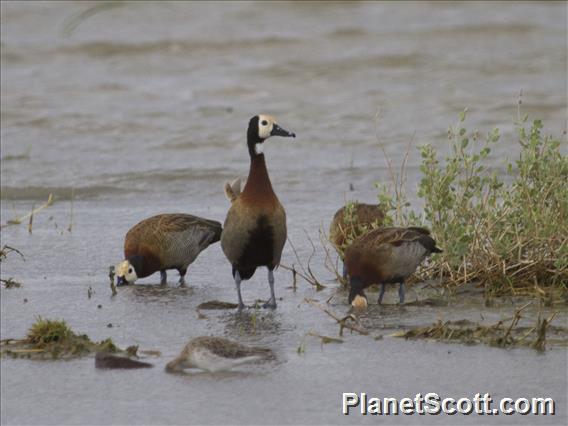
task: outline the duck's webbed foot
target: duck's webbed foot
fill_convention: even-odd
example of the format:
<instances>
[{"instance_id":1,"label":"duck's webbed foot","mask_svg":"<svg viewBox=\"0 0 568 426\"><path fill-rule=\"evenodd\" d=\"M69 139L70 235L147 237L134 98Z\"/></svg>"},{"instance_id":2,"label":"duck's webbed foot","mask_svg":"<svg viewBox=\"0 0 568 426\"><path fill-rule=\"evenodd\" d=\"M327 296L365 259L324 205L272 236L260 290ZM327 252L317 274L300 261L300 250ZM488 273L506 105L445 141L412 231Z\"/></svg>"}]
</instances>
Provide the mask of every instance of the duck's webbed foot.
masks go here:
<instances>
[{"instance_id":1,"label":"duck's webbed foot","mask_svg":"<svg viewBox=\"0 0 568 426\"><path fill-rule=\"evenodd\" d=\"M263 308L265 309L269 308L272 309L276 309L277 307L277 303L271 299L272 300L270 300L262 305Z\"/></svg>"},{"instance_id":2,"label":"duck's webbed foot","mask_svg":"<svg viewBox=\"0 0 568 426\"><path fill-rule=\"evenodd\" d=\"M268 279L270 288L271 296L270 300L267 302L263 304L263 308L267 308L276 309L277 305L276 300L274 289L274 285L275 281L274 279L273 270L269 268L268 275Z\"/></svg>"}]
</instances>

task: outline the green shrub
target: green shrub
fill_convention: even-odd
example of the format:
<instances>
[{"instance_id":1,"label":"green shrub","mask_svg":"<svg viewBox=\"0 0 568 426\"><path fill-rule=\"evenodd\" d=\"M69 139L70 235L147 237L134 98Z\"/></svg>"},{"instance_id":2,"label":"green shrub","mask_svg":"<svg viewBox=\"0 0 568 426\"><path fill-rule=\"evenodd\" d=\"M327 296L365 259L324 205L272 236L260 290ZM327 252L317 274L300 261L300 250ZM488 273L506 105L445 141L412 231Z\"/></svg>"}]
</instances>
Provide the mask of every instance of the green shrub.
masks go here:
<instances>
[{"instance_id":1,"label":"green shrub","mask_svg":"<svg viewBox=\"0 0 568 426\"><path fill-rule=\"evenodd\" d=\"M495 144L501 143L499 129L489 132L482 140L476 132L468 132L464 126L466 115L464 111L457 126L448 130L451 151L445 161L440 161L437 150L429 144L420 147L422 162L420 169L422 175L417 194L424 202L424 211L421 216L408 209L408 202L401 190L394 194L385 186L380 187L379 199L390 211L400 225L418 224L429 227L444 252L433 257L430 267L423 271L423 277L442 277L451 285L477 280L494 294L517 293L536 290L543 292L541 287L557 286L565 290L568 286L568 183L568 158L561 153L561 139L542 135L542 122L535 120L528 130L526 118L517 124L520 153L516 161L507 163L506 175L499 174L486 165L486 160Z\"/></svg>"}]
</instances>

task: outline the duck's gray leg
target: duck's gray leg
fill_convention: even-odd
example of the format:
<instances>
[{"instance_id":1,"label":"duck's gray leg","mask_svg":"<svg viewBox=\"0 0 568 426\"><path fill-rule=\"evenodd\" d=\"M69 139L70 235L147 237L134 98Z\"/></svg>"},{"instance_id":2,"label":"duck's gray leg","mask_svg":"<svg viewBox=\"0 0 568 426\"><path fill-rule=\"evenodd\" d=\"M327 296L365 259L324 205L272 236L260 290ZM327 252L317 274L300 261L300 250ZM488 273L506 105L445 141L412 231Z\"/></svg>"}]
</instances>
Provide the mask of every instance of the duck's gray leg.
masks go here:
<instances>
[{"instance_id":1,"label":"duck's gray leg","mask_svg":"<svg viewBox=\"0 0 568 426\"><path fill-rule=\"evenodd\" d=\"M179 286L181 287L185 287L186 282L185 281L185 275L187 271L187 269L178 269L178 271L180 275L179 282Z\"/></svg>"},{"instance_id":2,"label":"duck's gray leg","mask_svg":"<svg viewBox=\"0 0 568 426\"><path fill-rule=\"evenodd\" d=\"M399 292L398 290L399 296L399 304L404 304L405 296L405 291L404 282L400 282L399 287Z\"/></svg>"},{"instance_id":3,"label":"duck's gray leg","mask_svg":"<svg viewBox=\"0 0 568 426\"><path fill-rule=\"evenodd\" d=\"M263 305L263 308L268 308L275 309L277 306L275 294L274 289L274 282L275 282L273 274L273 270L269 269L268 272L268 279L270 288L271 296L270 300Z\"/></svg>"},{"instance_id":4,"label":"duck's gray leg","mask_svg":"<svg viewBox=\"0 0 568 426\"><path fill-rule=\"evenodd\" d=\"M381 288L378 300L378 304L382 304L382 301L385 291L386 284L382 283L381 286Z\"/></svg>"},{"instance_id":5,"label":"duck's gray leg","mask_svg":"<svg viewBox=\"0 0 568 426\"><path fill-rule=\"evenodd\" d=\"M167 275L166 270L161 270L160 272L161 278L161 282L160 284L164 286L167 285Z\"/></svg>"},{"instance_id":6,"label":"duck's gray leg","mask_svg":"<svg viewBox=\"0 0 568 426\"><path fill-rule=\"evenodd\" d=\"M240 312L245 307L242 299L241 290L241 281L242 281L239 273L238 270L235 270L234 276L238 297L238 311Z\"/></svg>"}]
</instances>

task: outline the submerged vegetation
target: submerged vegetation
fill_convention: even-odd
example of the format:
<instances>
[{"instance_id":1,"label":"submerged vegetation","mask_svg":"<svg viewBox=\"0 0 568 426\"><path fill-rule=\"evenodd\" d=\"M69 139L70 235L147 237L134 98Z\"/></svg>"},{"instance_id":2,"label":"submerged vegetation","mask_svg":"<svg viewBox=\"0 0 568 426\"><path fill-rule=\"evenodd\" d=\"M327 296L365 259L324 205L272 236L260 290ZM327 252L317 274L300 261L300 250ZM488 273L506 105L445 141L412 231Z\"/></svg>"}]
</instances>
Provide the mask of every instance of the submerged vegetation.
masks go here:
<instances>
[{"instance_id":1,"label":"submerged vegetation","mask_svg":"<svg viewBox=\"0 0 568 426\"><path fill-rule=\"evenodd\" d=\"M539 313L536 323L533 327L519 327L518 324L521 319L521 313L530 303L515 311L513 317L508 320L501 320L494 324L484 325L467 320L453 321L439 321L427 327L417 327L403 332L395 333L392 337L403 337L409 339L431 339L444 342L454 342L468 344L485 344L496 347L507 348L522 346L529 347L544 352L547 339L547 330L557 331L560 335L559 343L566 345L566 329L559 327L550 327L551 322L555 316L555 314L543 319ZM505 323L510 320L509 324Z\"/></svg>"},{"instance_id":2,"label":"submerged vegetation","mask_svg":"<svg viewBox=\"0 0 568 426\"><path fill-rule=\"evenodd\" d=\"M78 335L69 328L65 321L49 320L38 317L36 321L30 328L25 339L18 340L12 339L8 339L0 341L0 354L3 356L11 356L17 358L48 359L66 359L78 357L90 354L96 352L119 352L120 350L109 338L99 342L92 342L86 334Z\"/></svg>"},{"instance_id":3,"label":"submerged vegetation","mask_svg":"<svg viewBox=\"0 0 568 426\"><path fill-rule=\"evenodd\" d=\"M568 183L568 158L561 153L561 138L542 135L543 124L536 119L528 129L526 116L517 123L519 155L516 161L505 163L507 173L503 176L489 167L485 161L493 148L501 140L498 128L483 138L476 132L468 132L464 126L466 111L461 114L458 125L449 129L450 153L444 161L440 160L436 148L428 144L420 148L422 163L420 167L422 175L417 194L424 202L423 215L411 210L404 191L400 189L398 175L394 183L395 190L388 186L380 186L379 199L389 214L390 220L398 225L420 225L429 227L444 252L433 256L430 265L421 271L421 278L442 278L444 283L450 287L473 281L483 285L488 295L537 295L545 299L552 299L553 293L565 292L568 286Z\"/></svg>"}]
</instances>

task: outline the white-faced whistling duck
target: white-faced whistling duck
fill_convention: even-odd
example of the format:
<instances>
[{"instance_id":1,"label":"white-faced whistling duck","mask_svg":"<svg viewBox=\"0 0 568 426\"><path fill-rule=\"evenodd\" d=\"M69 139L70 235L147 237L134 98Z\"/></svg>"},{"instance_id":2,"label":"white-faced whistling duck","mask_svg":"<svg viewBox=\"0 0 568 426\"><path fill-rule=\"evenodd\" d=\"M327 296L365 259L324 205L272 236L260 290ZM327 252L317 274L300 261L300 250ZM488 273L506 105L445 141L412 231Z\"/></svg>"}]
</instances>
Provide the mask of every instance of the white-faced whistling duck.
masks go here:
<instances>
[{"instance_id":1,"label":"white-faced whistling duck","mask_svg":"<svg viewBox=\"0 0 568 426\"><path fill-rule=\"evenodd\" d=\"M166 269L177 269L180 275L179 285L184 285L187 268L196 258L198 254L211 244L220 240L222 227L219 222L202 218L187 214L160 214L141 221L127 232L124 244L124 252L125 260L116 266L117 285L131 284L139 278L146 277L158 271L161 273L161 284L165 285L167 281Z\"/></svg>"},{"instance_id":2,"label":"white-faced whistling duck","mask_svg":"<svg viewBox=\"0 0 568 426\"><path fill-rule=\"evenodd\" d=\"M377 204L367 204L355 202L350 206L342 206L334 215L329 230L329 240L332 244L341 258L343 260L348 236L355 239L372 229L371 227L378 227L382 226L385 218L385 213L383 207ZM343 268L343 277L346 278L346 269L344 263ZM347 217L345 213L350 213Z\"/></svg>"},{"instance_id":3,"label":"white-faced whistling duck","mask_svg":"<svg viewBox=\"0 0 568 426\"><path fill-rule=\"evenodd\" d=\"M287 233L285 211L273 190L266 166L265 157L262 151L264 141L272 136L295 137L295 134L285 130L278 126L273 117L266 115L258 115L250 119L247 134L247 141L250 158L250 165L249 174L243 191L233 201L226 218L221 239L222 249L232 266L232 273L237 287L239 310L244 308L241 292L241 281L251 278L258 267L264 266L268 267L268 278L271 295L270 301L264 304L265 308L276 308L273 271L279 264Z\"/></svg>"},{"instance_id":4,"label":"white-faced whistling duck","mask_svg":"<svg viewBox=\"0 0 568 426\"><path fill-rule=\"evenodd\" d=\"M198 368L210 372L214 372L223 371L242 364L274 358L271 350L267 348L245 346L239 343L224 338L216 337L199 337L192 340L185 346L180 355L166 365L167 372L178 372L188 368Z\"/></svg>"},{"instance_id":5,"label":"white-faced whistling duck","mask_svg":"<svg viewBox=\"0 0 568 426\"><path fill-rule=\"evenodd\" d=\"M348 301L351 305L364 303L360 298L366 298L363 290L373 284L381 284L381 288L378 303L382 303L382 299L385 291L385 285L391 283L399 283L399 302L403 305L405 296L404 285L405 279L412 274L423 260L432 253L437 253L441 251L427 229L416 227L406 228L380 228L372 231L359 238L351 245L347 249L345 253L345 264L350 280L351 287Z\"/></svg>"}]
</instances>

